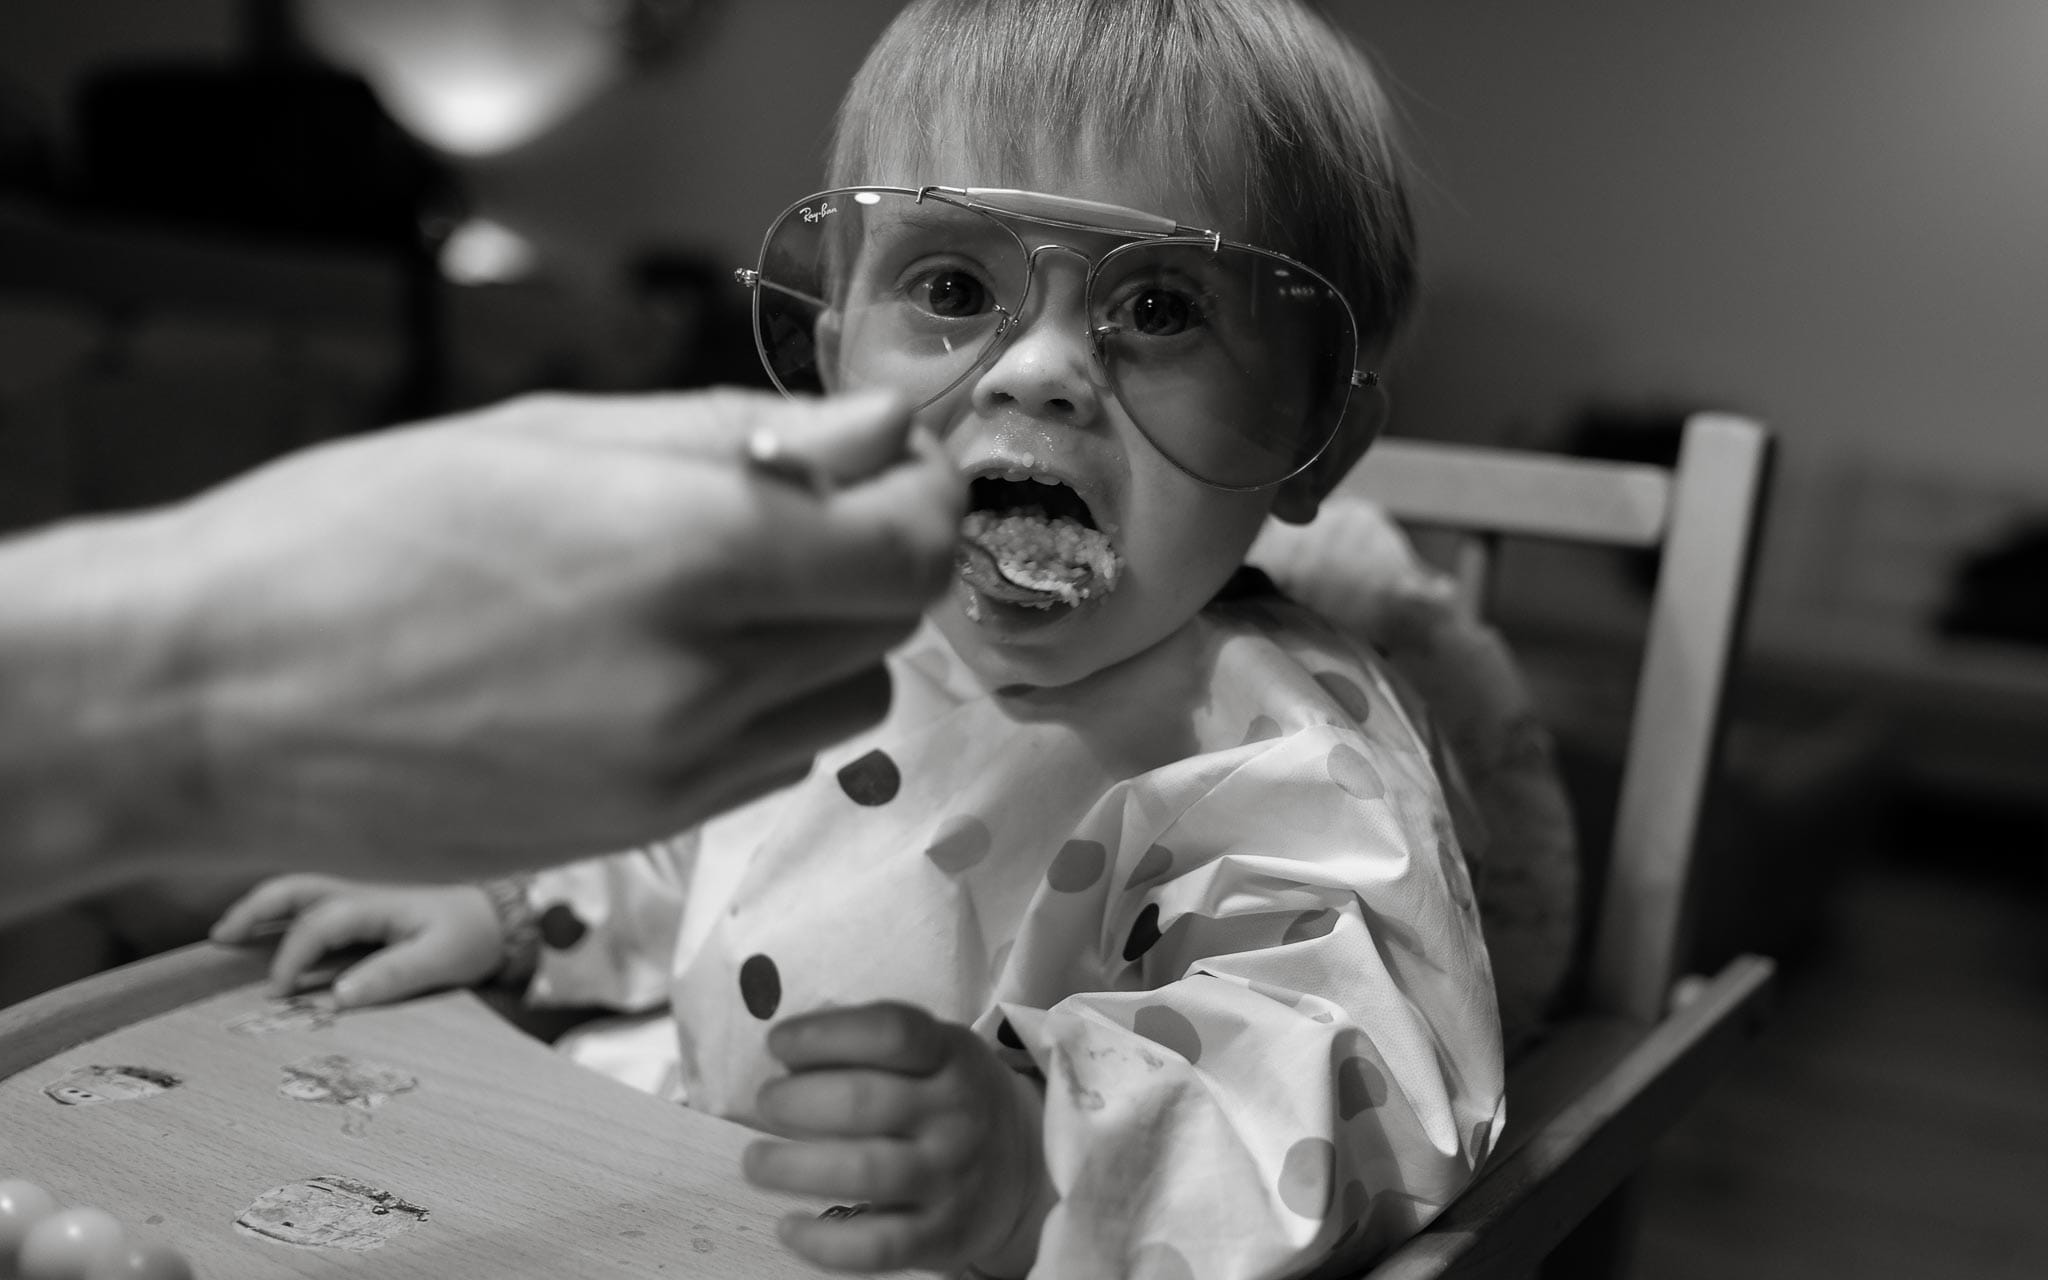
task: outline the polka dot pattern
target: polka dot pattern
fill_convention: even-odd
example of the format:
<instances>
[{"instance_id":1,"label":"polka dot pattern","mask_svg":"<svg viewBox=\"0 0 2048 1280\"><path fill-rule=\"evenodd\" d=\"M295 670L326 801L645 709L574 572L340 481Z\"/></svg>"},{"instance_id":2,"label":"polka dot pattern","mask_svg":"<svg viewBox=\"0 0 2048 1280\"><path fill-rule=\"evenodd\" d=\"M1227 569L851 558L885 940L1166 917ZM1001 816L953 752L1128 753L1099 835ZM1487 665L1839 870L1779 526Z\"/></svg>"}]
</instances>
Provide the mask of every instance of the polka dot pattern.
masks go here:
<instances>
[{"instance_id":1,"label":"polka dot pattern","mask_svg":"<svg viewBox=\"0 0 2048 1280\"><path fill-rule=\"evenodd\" d=\"M1198 1062L1203 1051L1199 1034L1192 1022L1177 1010L1165 1005L1154 1004L1141 1007L1134 1018L1133 1030L1138 1034L1178 1054L1191 1065Z\"/></svg>"},{"instance_id":2,"label":"polka dot pattern","mask_svg":"<svg viewBox=\"0 0 2048 1280\"><path fill-rule=\"evenodd\" d=\"M1338 1111L1342 1119L1349 1120L1366 1110L1381 1107L1388 1097L1388 1085L1384 1075L1376 1064L1366 1058L1354 1056L1346 1059L1337 1066L1336 1083Z\"/></svg>"},{"instance_id":3,"label":"polka dot pattern","mask_svg":"<svg viewBox=\"0 0 2048 1280\"><path fill-rule=\"evenodd\" d=\"M992 846L992 836L987 824L970 815L958 815L946 821L933 842L925 851L927 857L942 871L948 874L959 874L977 865L986 858Z\"/></svg>"},{"instance_id":4,"label":"polka dot pattern","mask_svg":"<svg viewBox=\"0 0 2048 1280\"><path fill-rule=\"evenodd\" d=\"M1371 1196L1364 1182L1353 1179L1344 1185L1339 1200L1339 1210L1342 1220L1348 1224L1348 1230L1357 1228L1369 1213Z\"/></svg>"},{"instance_id":5,"label":"polka dot pattern","mask_svg":"<svg viewBox=\"0 0 2048 1280\"><path fill-rule=\"evenodd\" d=\"M1370 719L1371 701L1365 690L1349 677L1335 672L1326 672L1315 675L1316 682L1355 723L1364 724Z\"/></svg>"},{"instance_id":6,"label":"polka dot pattern","mask_svg":"<svg viewBox=\"0 0 2048 1280\"><path fill-rule=\"evenodd\" d=\"M550 904L541 914L538 921L539 934L544 945L555 950L568 950L581 941L588 931L587 925L567 903Z\"/></svg>"},{"instance_id":7,"label":"polka dot pattern","mask_svg":"<svg viewBox=\"0 0 2048 1280\"><path fill-rule=\"evenodd\" d=\"M1280 725L1271 717L1263 714L1255 717L1250 721L1245 735L1240 746L1274 739L1280 736Z\"/></svg>"},{"instance_id":8,"label":"polka dot pattern","mask_svg":"<svg viewBox=\"0 0 2048 1280\"><path fill-rule=\"evenodd\" d=\"M772 1018L779 1007L782 991L780 975L775 963L766 955L754 954L741 965L739 983L742 999L750 1014L764 1021Z\"/></svg>"},{"instance_id":9,"label":"polka dot pattern","mask_svg":"<svg viewBox=\"0 0 2048 1280\"><path fill-rule=\"evenodd\" d=\"M1305 1138L1296 1142L1286 1153L1278 1181L1278 1195L1285 1207L1306 1218L1320 1220L1328 1214L1332 1197L1336 1151L1329 1139Z\"/></svg>"},{"instance_id":10,"label":"polka dot pattern","mask_svg":"<svg viewBox=\"0 0 2048 1280\"><path fill-rule=\"evenodd\" d=\"M872 807L886 804L896 796L901 784L900 772L894 760L883 750L875 749L841 767L836 776L842 791L857 804Z\"/></svg>"},{"instance_id":11,"label":"polka dot pattern","mask_svg":"<svg viewBox=\"0 0 2048 1280\"><path fill-rule=\"evenodd\" d=\"M1136 961L1146 954L1158 941L1161 935L1158 925L1159 907L1157 903L1148 903L1139 913L1133 925L1122 952L1123 959L1128 962Z\"/></svg>"},{"instance_id":12,"label":"polka dot pattern","mask_svg":"<svg viewBox=\"0 0 2048 1280\"><path fill-rule=\"evenodd\" d=\"M1281 940L1283 945L1320 938L1329 935L1335 928L1339 913L1333 908L1310 909L1301 913L1286 927Z\"/></svg>"},{"instance_id":13,"label":"polka dot pattern","mask_svg":"<svg viewBox=\"0 0 2048 1280\"><path fill-rule=\"evenodd\" d=\"M1163 845L1153 844L1146 851L1133 869L1126 883L1126 889L1136 889L1166 877L1173 869L1174 856L1172 850Z\"/></svg>"},{"instance_id":14,"label":"polka dot pattern","mask_svg":"<svg viewBox=\"0 0 2048 1280\"><path fill-rule=\"evenodd\" d=\"M1362 800L1380 800L1386 795L1386 786L1377 769L1355 748L1347 744L1339 744L1331 749L1325 763L1326 772L1332 782L1349 795Z\"/></svg>"},{"instance_id":15,"label":"polka dot pattern","mask_svg":"<svg viewBox=\"0 0 2048 1280\"><path fill-rule=\"evenodd\" d=\"M1088 890L1101 880L1108 863L1107 851L1101 843L1092 840L1074 839L1065 843L1048 869L1047 881L1051 888L1060 893L1078 893Z\"/></svg>"}]
</instances>

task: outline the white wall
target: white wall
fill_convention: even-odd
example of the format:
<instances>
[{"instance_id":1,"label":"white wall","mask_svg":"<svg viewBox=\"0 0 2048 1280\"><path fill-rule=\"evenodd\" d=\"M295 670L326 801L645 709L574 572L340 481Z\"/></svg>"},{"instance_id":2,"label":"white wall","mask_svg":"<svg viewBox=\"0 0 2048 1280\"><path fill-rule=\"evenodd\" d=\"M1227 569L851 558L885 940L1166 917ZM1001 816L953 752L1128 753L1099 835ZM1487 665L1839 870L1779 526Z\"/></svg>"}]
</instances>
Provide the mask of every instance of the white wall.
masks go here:
<instances>
[{"instance_id":1,"label":"white wall","mask_svg":"<svg viewBox=\"0 0 2048 1280\"><path fill-rule=\"evenodd\" d=\"M2048 5L2032 0L1649 4L1585 0L1566 5L1343 4L1346 22L1374 42L1405 87L1426 170L1425 218L1442 323L1423 336L1431 369L1465 360L1491 371L1504 348L1516 386L1466 386L1444 401L1482 421L1505 416L1522 389L1550 402L1588 391L1693 395L1736 401L1780 423L1792 444L1875 449L1893 457L2048 479L2048 146Z\"/></svg>"},{"instance_id":2,"label":"white wall","mask_svg":"<svg viewBox=\"0 0 2048 1280\"><path fill-rule=\"evenodd\" d=\"M1345 24L1374 46L1402 88L1421 169L1427 293L1404 409L1425 430L1474 435L1556 420L1585 399L1711 401L1758 414L1782 433L1778 486L1762 570L1760 627L1814 631L1825 614L1882 629L1939 601L1955 547L1986 535L2020 503L2048 507L2048 7L2039 0L1789 0L1783 3L1428 4L1339 3Z\"/></svg>"}]
</instances>

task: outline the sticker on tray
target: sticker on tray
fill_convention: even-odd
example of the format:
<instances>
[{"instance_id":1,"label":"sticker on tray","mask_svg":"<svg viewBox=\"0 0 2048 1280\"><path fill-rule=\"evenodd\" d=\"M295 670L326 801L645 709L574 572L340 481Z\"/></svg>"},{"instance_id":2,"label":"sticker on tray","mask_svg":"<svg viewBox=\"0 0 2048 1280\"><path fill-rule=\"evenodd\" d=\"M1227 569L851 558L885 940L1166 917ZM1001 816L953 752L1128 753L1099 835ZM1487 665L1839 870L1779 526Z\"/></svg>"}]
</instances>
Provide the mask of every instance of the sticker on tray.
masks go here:
<instances>
[{"instance_id":1,"label":"sticker on tray","mask_svg":"<svg viewBox=\"0 0 2048 1280\"><path fill-rule=\"evenodd\" d=\"M151 1068L129 1065L89 1065L73 1069L45 1088L44 1093L59 1104L77 1106L129 1101L150 1097L178 1086L182 1080L174 1074Z\"/></svg>"},{"instance_id":2,"label":"sticker on tray","mask_svg":"<svg viewBox=\"0 0 2048 1280\"><path fill-rule=\"evenodd\" d=\"M330 1248L361 1252L378 1248L403 1231L427 1218L429 1210L360 1180L338 1175L323 1175L276 1187L257 1197L236 1219L235 1226L242 1232L279 1243L306 1248Z\"/></svg>"},{"instance_id":3,"label":"sticker on tray","mask_svg":"<svg viewBox=\"0 0 2048 1280\"><path fill-rule=\"evenodd\" d=\"M286 1065L279 1091L283 1096L297 1101L330 1103L350 1110L343 1129L352 1134L361 1133L371 1112L395 1094L415 1089L418 1079L397 1067L338 1054L327 1054Z\"/></svg>"},{"instance_id":4,"label":"sticker on tray","mask_svg":"<svg viewBox=\"0 0 2048 1280\"><path fill-rule=\"evenodd\" d=\"M264 1007L232 1018L225 1025L230 1032L252 1036L286 1032L321 1030L334 1024L337 1014L331 997L320 998L299 996L269 1001Z\"/></svg>"}]
</instances>

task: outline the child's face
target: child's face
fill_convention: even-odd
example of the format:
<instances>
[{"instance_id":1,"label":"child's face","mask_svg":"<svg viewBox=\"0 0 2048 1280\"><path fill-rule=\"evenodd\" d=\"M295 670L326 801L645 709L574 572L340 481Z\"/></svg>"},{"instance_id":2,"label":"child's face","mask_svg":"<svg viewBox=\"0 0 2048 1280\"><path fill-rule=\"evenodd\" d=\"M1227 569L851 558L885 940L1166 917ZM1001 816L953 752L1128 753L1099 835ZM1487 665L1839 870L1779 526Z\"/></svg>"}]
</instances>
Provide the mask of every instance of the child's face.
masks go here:
<instances>
[{"instance_id":1,"label":"child's face","mask_svg":"<svg viewBox=\"0 0 2048 1280\"><path fill-rule=\"evenodd\" d=\"M1106 534L1123 567L1114 590L1079 602L1042 607L1005 603L960 574L930 615L959 655L989 687L1067 685L1142 652L1178 629L1208 602L1237 567L1279 495L1313 484L1307 476L1247 493L1201 484L1167 460L1139 429L1093 358L1083 297L1087 262L1118 242L1113 236L1047 228L1040 239L1078 251L1040 253L1026 309L994 357L918 415L969 478L1059 482L1081 497L1094 527ZM1030 189L1169 215L1179 221L1240 235L1239 229L1161 167L1103 164L1087 156L1049 155L1020 181L1004 182L956 144L929 165L883 160L870 182L910 187L1024 185ZM986 482L976 485L971 503L1014 501L1018 488L998 499Z\"/></svg>"}]
</instances>

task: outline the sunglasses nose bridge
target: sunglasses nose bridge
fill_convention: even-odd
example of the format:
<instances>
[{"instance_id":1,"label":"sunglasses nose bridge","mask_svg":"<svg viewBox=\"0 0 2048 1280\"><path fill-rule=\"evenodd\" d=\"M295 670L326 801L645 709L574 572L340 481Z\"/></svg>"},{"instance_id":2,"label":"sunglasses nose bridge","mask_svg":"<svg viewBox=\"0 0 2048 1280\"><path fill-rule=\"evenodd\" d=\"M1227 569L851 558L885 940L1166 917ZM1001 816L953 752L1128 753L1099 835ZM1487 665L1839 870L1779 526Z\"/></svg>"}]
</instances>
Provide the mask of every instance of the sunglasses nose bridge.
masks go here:
<instances>
[{"instance_id":1,"label":"sunglasses nose bridge","mask_svg":"<svg viewBox=\"0 0 2048 1280\"><path fill-rule=\"evenodd\" d=\"M1018 336L1031 322L1028 317L1037 290L1040 259L1048 254L1063 255L1074 260L1081 274L1080 302L1082 315L1081 334L1088 342L1090 353L1099 370L1103 368L1106 354L1103 346L1106 330L1090 323L1089 298L1098 259L1075 247L1055 242L1047 242L1025 248L1023 287L1014 308L998 308L1004 312L995 346L999 348Z\"/></svg>"}]
</instances>

